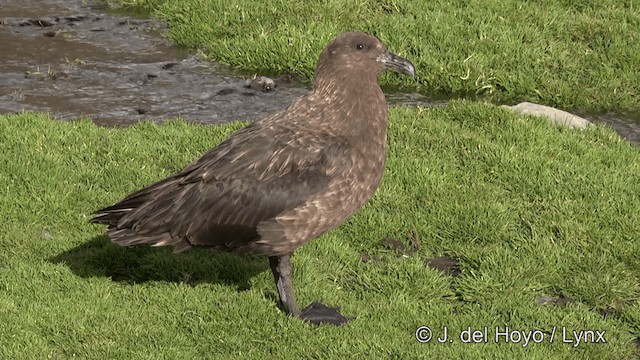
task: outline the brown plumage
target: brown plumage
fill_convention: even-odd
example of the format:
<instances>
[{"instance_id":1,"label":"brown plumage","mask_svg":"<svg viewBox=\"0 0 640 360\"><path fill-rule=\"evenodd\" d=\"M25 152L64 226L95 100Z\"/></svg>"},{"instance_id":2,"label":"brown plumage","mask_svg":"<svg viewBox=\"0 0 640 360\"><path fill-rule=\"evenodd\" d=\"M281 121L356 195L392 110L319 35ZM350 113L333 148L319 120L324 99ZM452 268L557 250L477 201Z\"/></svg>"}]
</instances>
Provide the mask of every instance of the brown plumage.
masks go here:
<instances>
[{"instance_id":1,"label":"brown plumage","mask_svg":"<svg viewBox=\"0 0 640 360\"><path fill-rule=\"evenodd\" d=\"M291 269L289 257L296 248L336 227L359 209L372 196L382 177L387 151L387 108L384 96L376 80L384 68L415 76L412 63L389 52L378 39L363 33L354 32L341 34L324 49L318 62L314 89L306 95L297 99L287 109L256 121L242 129L189 165L181 172L135 192L116 204L99 210L90 221L107 225L107 233L114 243L121 245L150 244L155 246L172 245L177 253L196 246L242 254L261 254L269 257L283 307L289 313L316 323L325 322L340 324L348 320L340 315L337 310L315 303L300 313L297 308L290 277Z\"/></svg>"}]
</instances>

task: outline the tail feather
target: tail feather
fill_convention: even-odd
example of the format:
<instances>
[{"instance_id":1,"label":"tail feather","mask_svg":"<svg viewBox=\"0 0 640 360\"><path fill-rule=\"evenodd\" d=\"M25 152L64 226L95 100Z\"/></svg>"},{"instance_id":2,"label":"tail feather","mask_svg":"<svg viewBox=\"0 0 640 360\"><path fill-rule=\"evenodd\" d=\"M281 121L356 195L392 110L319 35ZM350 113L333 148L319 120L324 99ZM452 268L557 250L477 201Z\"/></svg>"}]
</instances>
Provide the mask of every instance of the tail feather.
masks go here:
<instances>
[{"instance_id":1,"label":"tail feather","mask_svg":"<svg viewBox=\"0 0 640 360\"><path fill-rule=\"evenodd\" d=\"M116 226L121 218L127 214L131 209L121 209L123 210L118 210L106 212L97 212L90 220L91 223L103 224L111 226Z\"/></svg>"},{"instance_id":2,"label":"tail feather","mask_svg":"<svg viewBox=\"0 0 640 360\"><path fill-rule=\"evenodd\" d=\"M185 239L172 235L170 228L162 229L168 225L161 218L176 205L175 196L186 189L170 187L175 183L175 178L169 178L144 188L128 196L116 204L98 210L89 222L107 225L107 235L111 238L112 242L122 246L130 246L140 244L148 244L154 246L174 246L174 252L180 252L189 249L192 245Z\"/></svg>"},{"instance_id":3,"label":"tail feather","mask_svg":"<svg viewBox=\"0 0 640 360\"><path fill-rule=\"evenodd\" d=\"M178 175L173 176L157 182L141 189L127 196L120 201L112 205L103 208L96 211L90 222L114 226L119 225L120 220L127 215L140 209L145 207L148 202L157 198L159 194L165 191L171 184L175 183Z\"/></svg>"},{"instance_id":4,"label":"tail feather","mask_svg":"<svg viewBox=\"0 0 640 360\"><path fill-rule=\"evenodd\" d=\"M184 201L180 201L184 193L188 193L190 185L178 188L170 189L163 189L155 193L148 197L149 199L136 208L130 210L125 214L121 218L117 225L118 228L131 228L137 231L138 235L144 235L153 232L159 232L172 230L166 219L171 219L179 212L178 210L189 203Z\"/></svg>"},{"instance_id":5,"label":"tail feather","mask_svg":"<svg viewBox=\"0 0 640 360\"><path fill-rule=\"evenodd\" d=\"M111 238L112 242L122 246L130 246L144 244L155 246L174 246L174 253L181 252L190 249L191 245L187 240L182 238L172 237L170 233L166 232L158 234L140 236L134 230L128 229L117 229L110 226L107 230L107 234Z\"/></svg>"}]
</instances>

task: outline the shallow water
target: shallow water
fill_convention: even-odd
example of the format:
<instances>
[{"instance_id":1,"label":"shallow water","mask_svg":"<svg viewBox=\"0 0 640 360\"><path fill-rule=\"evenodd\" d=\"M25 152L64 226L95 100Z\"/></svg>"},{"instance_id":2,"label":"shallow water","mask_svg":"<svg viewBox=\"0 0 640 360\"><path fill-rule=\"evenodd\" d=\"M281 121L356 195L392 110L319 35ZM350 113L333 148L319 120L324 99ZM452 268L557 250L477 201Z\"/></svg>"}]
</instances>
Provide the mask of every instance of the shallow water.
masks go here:
<instances>
[{"instance_id":1,"label":"shallow water","mask_svg":"<svg viewBox=\"0 0 640 360\"><path fill-rule=\"evenodd\" d=\"M305 85L286 75L275 79L275 90L267 91L247 86L246 78L217 64L204 61L167 42L161 35L167 27L161 22L115 14L97 6L84 4L82 0L26 0L0 4L0 20L4 25L0 27L0 57L0 114L28 110L49 112L59 119L70 119L85 116L91 117L97 124L108 126L127 125L144 119L161 120L167 118L181 117L188 121L207 123L221 123L239 119L248 120L272 113L285 107L295 98L308 90ZM608 124L631 142L640 144L640 111L602 114L577 113L589 120ZM429 98L423 95L387 92L387 99L391 105L436 106L446 104L446 100Z\"/></svg>"},{"instance_id":2,"label":"shallow water","mask_svg":"<svg viewBox=\"0 0 640 360\"><path fill-rule=\"evenodd\" d=\"M166 28L161 22L114 15L98 8L85 5L79 0L58 1L52 0L40 1L29 0L18 3L0 5L0 20L6 25L0 29L0 49L11 49L0 53L0 114L25 110L46 111L61 119L70 119L85 115L102 125L127 125L143 119L158 120L177 117L196 122L220 123L238 119L253 119L284 108L291 100L305 92L306 88L284 76L276 80L276 91L265 92L246 87L245 79L216 64L200 60L164 40L160 32Z\"/></svg>"},{"instance_id":3,"label":"shallow water","mask_svg":"<svg viewBox=\"0 0 640 360\"><path fill-rule=\"evenodd\" d=\"M576 114L594 123L598 123L607 124L617 132L624 138L634 144L640 145L640 111L623 111L603 113L589 113L577 111Z\"/></svg>"}]
</instances>

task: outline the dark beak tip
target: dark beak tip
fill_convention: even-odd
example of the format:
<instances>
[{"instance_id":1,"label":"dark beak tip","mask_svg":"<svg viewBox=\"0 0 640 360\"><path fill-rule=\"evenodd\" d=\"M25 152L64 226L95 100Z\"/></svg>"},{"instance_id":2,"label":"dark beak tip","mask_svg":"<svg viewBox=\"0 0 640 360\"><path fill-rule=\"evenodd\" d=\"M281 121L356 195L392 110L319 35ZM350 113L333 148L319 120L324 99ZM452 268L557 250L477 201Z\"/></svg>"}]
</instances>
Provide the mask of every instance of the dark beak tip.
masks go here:
<instances>
[{"instance_id":1,"label":"dark beak tip","mask_svg":"<svg viewBox=\"0 0 640 360\"><path fill-rule=\"evenodd\" d=\"M416 77L415 68L413 64L407 61L407 70L406 74L410 76L415 79Z\"/></svg>"},{"instance_id":2,"label":"dark beak tip","mask_svg":"<svg viewBox=\"0 0 640 360\"><path fill-rule=\"evenodd\" d=\"M416 78L415 68L413 64L408 60L394 54L390 52L386 52L381 59L381 61L387 69L395 71L399 73L408 75L412 77L412 78Z\"/></svg>"},{"instance_id":3,"label":"dark beak tip","mask_svg":"<svg viewBox=\"0 0 640 360\"><path fill-rule=\"evenodd\" d=\"M414 65L409 61L405 59L399 58L403 60L390 68L399 73L403 74L408 75L415 79L416 78L416 74Z\"/></svg>"}]
</instances>

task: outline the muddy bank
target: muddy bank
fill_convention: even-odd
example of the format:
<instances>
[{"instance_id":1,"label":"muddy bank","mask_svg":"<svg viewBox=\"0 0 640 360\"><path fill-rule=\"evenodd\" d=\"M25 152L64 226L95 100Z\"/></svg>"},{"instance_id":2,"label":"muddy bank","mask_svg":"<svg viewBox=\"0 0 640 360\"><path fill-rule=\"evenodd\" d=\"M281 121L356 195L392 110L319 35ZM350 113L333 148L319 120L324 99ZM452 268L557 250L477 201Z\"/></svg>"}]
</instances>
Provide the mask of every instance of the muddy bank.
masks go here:
<instances>
[{"instance_id":1,"label":"muddy bank","mask_svg":"<svg viewBox=\"0 0 640 360\"><path fill-rule=\"evenodd\" d=\"M284 108L296 97L307 91L306 86L290 76L277 77L273 86L248 86L247 81L251 76L233 72L219 65L204 61L169 43L161 36L167 25L157 21L116 15L95 2L78 0L27 0L0 5L0 48L5 50L0 53L0 114L28 110L48 112L61 119L70 119L85 116L91 117L96 123L109 126L130 124L145 119L161 120L167 118L181 117L189 121L207 123L221 123L239 119L250 120ZM640 115L633 113L607 114L581 114L590 121L607 123L632 142L640 143ZM389 103L432 106L446 104L446 101L432 101L419 94L388 93Z\"/></svg>"},{"instance_id":2,"label":"muddy bank","mask_svg":"<svg viewBox=\"0 0 640 360\"><path fill-rule=\"evenodd\" d=\"M104 125L123 125L150 118L156 120L174 117L182 117L191 121L217 123L238 119L250 119L281 109L294 97L304 92L304 87L285 78L277 80L277 91L266 92L245 87L245 80L214 64L202 61L164 40L161 33L166 27L160 22L113 15L95 6L86 5L81 1L30 1L17 4L4 4L0 9L3 26L0 32L0 48L12 50L3 52L0 56L0 113L27 110L46 111L61 119L69 119L84 115L92 117L96 123Z\"/></svg>"}]
</instances>

